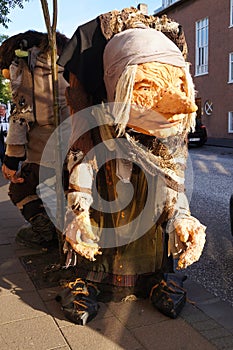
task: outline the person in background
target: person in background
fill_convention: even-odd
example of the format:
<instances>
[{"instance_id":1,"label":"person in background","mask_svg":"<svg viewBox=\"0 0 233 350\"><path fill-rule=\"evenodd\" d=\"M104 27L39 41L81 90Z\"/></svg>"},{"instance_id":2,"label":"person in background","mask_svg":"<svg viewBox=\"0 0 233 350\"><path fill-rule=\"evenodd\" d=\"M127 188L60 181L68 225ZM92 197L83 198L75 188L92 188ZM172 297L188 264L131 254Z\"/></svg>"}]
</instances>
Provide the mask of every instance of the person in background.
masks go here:
<instances>
[{"instance_id":1,"label":"person in background","mask_svg":"<svg viewBox=\"0 0 233 350\"><path fill-rule=\"evenodd\" d=\"M41 181L40 170L45 166L47 179L55 175L54 168L47 165L55 161L55 150L51 150L51 154L47 155L48 163L43 164L41 159L45 145L56 127L53 110L53 91L50 52L47 34L34 31L28 31L11 37L4 41L0 48L0 68L4 77L10 79L14 108L10 117L10 123L6 143L6 150L2 168L3 176L10 181L9 195L13 204L17 206L25 219L30 225L20 229L16 237L16 242L33 248L46 250L54 246L57 241L57 234L56 229L49 217L43 202L37 192L37 187ZM59 105L60 120L64 119L70 115L66 105L65 90L68 84L63 77L63 69L58 67ZM57 32L57 54L61 53L69 39L64 35Z\"/></svg>"}]
</instances>

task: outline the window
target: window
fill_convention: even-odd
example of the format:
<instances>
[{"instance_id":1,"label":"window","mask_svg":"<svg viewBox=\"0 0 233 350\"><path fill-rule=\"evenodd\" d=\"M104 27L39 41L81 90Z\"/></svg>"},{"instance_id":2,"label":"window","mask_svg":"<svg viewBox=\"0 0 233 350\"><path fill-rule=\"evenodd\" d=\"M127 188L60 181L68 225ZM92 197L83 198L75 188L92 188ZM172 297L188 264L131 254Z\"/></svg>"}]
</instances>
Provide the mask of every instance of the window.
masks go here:
<instances>
[{"instance_id":1,"label":"window","mask_svg":"<svg viewBox=\"0 0 233 350\"><path fill-rule=\"evenodd\" d=\"M163 2L162 7L165 8L169 6L178 1L179 0L163 0Z\"/></svg>"},{"instance_id":2,"label":"window","mask_svg":"<svg viewBox=\"0 0 233 350\"><path fill-rule=\"evenodd\" d=\"M208 28L209 24L208 17L196 22L196 46L195 67L195 73L196 75L200 75L207 74L208 72Z\"/></svg>"},{"instance_id":3,"label":"window","mask_svg":"<svg viewBox=\"0 0 233 350\"><path fill-rule=\"evenodd\" d=\"M230 0L230 26L233 26L233 0Z\"/></svg>"},{"instance_id":4,"label":"window","mask_svg":"<svg viewBox=\"0 0 233 350\"><path fill-rule=\"evenodd\" d=\"M231 112L228 112L228 133L233 133L233 111L229 111Z\"/></svg>"},{"instance_id":5,"label":"window","mask_svg":"<svg viewBox=\"0 0 233 350\"><path fill-rule=\"evenodd\" d=\"M233 83L233 53L230 53L229 56L229 83Z\"/></svg>"}]
</instances>

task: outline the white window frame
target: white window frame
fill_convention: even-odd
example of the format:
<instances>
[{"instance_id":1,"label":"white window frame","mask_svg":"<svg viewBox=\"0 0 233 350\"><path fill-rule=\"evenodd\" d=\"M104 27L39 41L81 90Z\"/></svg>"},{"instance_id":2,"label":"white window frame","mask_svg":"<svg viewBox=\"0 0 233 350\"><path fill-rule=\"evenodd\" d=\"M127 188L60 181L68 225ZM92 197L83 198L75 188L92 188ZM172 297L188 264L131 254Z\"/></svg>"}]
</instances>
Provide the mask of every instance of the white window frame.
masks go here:
<instances>
[{"instance_id":1,"label":"white window frame","mask_svg":"<svg viewBox=\"0 0 233 350\"><path fill-rule=\"evenodd\" d=\"M165 8L169 7L170 6L174 3L178 1L179 0L163 0L163 2L162 7Z\"/></svg>"},{"instance_id":2,"label":"white window frame","mask_svg":"<svg viewBox=\"0 0 233 350\"><path fill-rule=\"evenodd\" d=\"M233 25L233 0L230 0L230 27L232 27Z\"/></svg>"},{"instance_id":3,"label":"white window frame","mask_svg":"<svg viewBox=\"0 0 233 350\"><path fill-rule=\"evenodd\" d=\"M233 111L229 111L228 114L228 133L233 133Z\"/></svg>"},{"instance_id":4,"label":"white window frame","mask_svg":"<svg viewBox=\"0 0 233 350\"><path fill-rule=\"evenodd\" d=\"M196 44L195 65L195 75L197 76L201 75L208 74L208 52L209 32L209 21L208 17L205 18L200 20L196 22Z\"/></svg>"},{"instance_id":5,"label":"white window frame","mask_svg":"<svg viewBox=\"0 0 233 350\"><path fill-rule=\"evenodd\" d=\"M233 52L232 52L230 53L229 54L229 78L228 82L231 83L233 83Z\"/></svg>"}]
</instances>

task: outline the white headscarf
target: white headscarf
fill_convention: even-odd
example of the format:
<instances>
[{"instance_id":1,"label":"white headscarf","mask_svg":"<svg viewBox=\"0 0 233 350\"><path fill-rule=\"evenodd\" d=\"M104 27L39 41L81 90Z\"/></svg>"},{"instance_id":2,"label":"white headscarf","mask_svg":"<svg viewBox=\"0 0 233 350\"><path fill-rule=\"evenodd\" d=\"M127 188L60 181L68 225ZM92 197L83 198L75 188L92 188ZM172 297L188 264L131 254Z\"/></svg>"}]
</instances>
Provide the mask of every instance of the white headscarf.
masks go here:
<instances>
[{"instance_id":1,"label":"white headscarf","mask_svg":"<svg viewBox=\"0 0 233 350\"><path fill-rule=\"evenodd\" d=\"M103 57L104 71L104 80L108 97L108 102L113 102L117 83L122 73L127 66L149 62L157 62L164 63L180 67L185 67L185 61L179 48L169 39L163 33L151 28L146 27L144 28L136 28L128 29L115 35L108 43L105 48Z\"/></svg>"}]
</instances>

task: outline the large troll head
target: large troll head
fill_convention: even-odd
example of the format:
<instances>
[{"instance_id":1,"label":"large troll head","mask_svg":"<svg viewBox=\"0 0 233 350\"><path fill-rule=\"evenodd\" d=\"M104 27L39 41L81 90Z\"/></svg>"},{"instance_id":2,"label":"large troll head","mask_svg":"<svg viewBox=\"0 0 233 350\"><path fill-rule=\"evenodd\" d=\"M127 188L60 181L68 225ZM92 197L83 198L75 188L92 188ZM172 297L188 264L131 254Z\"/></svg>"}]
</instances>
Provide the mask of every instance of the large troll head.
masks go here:
<instances>
[{"instance_id":1,"label":"large troll head","mask_svg":"<svg viewBox=\"0 0 233 350\"><path fill-rule=\"evenodd\" d=\"M197 107L195 104L194 88L189 71L189 65L185 60L183 54L176 44L160 31L138 23L137 27L127 29L113 36L105 47L104 56L104 78L109 102L115 102L113 113L115 118L115 122L121 134L127 126L144 133L164 138L168 136L175 135L178 131L182 131L194 126Z\"/></svg>"}]
</instances>

